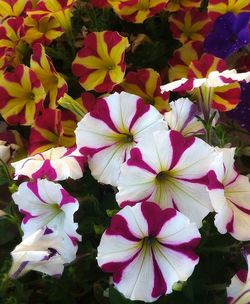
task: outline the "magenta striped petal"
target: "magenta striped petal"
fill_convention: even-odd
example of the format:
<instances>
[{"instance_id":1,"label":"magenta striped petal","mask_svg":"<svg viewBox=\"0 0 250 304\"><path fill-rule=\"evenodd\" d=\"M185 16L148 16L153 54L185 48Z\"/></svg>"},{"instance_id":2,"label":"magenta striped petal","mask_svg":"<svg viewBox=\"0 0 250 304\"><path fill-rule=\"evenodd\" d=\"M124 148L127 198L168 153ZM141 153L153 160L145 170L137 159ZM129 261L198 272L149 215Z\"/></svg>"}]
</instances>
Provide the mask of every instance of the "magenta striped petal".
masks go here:
<instances>
[{"instance_id":1,"label":"magenta striped petal","mask_svg":"<svg viewBox=\"0 0 250 304\"><path fill-rule=\"evenodd\" d=\"M250 260L250 255L248 254L247 253L246 259L248 267L248 271L244 269L239 270L233 277L230 285L227 289L227 303L230 304L245 304L249 303L250 299L250 274L249 270Z\"/></svg>"},{"instance_id":2,"label":"magenta striped petal","mask_svg":"<svg viewBox=\"0 0 250 304\"><path fill-rule=\"evenodd\" d=\"M185 282L192 273L195 266L198 262L198 258L194 251L198 244L200 239L200 234L195 224L191 224L188 218L174 209L170 208L163 210L155 203L145 202L139 203L132 207L128 205L112 218L110 227L104 232L98 250L97 260L99 265L104 271L113 273L113 280L116 288L128 298L132 300L141 300L147 302L153 302L162 295L171 293L173 284L180 280Z\"/></svg>"},{"instance_id":3,"label":"magenta striped petal","mask_svg":"<svg viewBox=\"0 0 250 304\"><path fill-rule=\"evenodd\" d=\"M249 229L250 231L250 183L248 177L239 174L234 168L234 158L235 148L226 148L217 150L222 152L221 153L222 162L215 161L213 165L214 171L209 173L209 178L213 177L213 180L217 180L217 183L210 183L208 187L211 200L213 207L216 212L215 221L215 225L220 233L229 233L238 240L245 241L250 240Z\"/></svg>"},{"instance_id":4,"label":"magenta striped petal","mask_svg":"<svg viewBox=\"0 0 250 304\"><path fill-rule=\"evenodd\" d=\"M127 204L132 205L134 203L147 200L155 202L163 208L173 207L187 216L200 227L202 224L202 220L212 209L210 198L207 190L208 184L212 185L217 183L217 178L208 177L214 160L219 157L219 153L212 147L207 144L201 139L193 137L184 137L181 133L172 130L170 131L156 131L150 136L146 137L136 147L131 150L130 158L123 165L121 171L121 175L118 182L118 192L116 196L119 205L123 207Z\"/></svg>"},{"instance_id":5,"label":"magenta striped petal","mask_svg":"<svg viewBox=\"0 0 250 304\"><path fill-rule=\"evenodd\" d=\"M81 241L81 236L76 231L78 225L74 221L73 217L75 212L79 209L79 205L78 201L62 188L62 186L46 180L40 179L34 182L25 182L20 185L18 191L13 194L13 200L18 206L19 210L24 216L21 227L24 233L24 239L37 231L46 227L53 230L58 233L58 235L62 237L62 244L63 250L61 253L66 262L70 262L75 259L76 252L78 247L76 242Z\"/></svg>"},{"instance_id":6,"label":"magenta striped petal","mask_svg":"<svg viewBox=\"0 0 250 304\"><path fill-rule=\"evenodd\" d=\"M145 104L143 100L139 97L128 93L123 92L119 94L115 93L98 100L94 110L86 114L82 120L80 121L76 130L76 138L77 146L81 153L89 157L88 162L92 175L100 182L116 186L120 173L120 168L123 162L127 160L131 150L136 144L140 142L145 135L157 130L167 129L167 125L163 120L163 116L152 106Z\"/></svg>"},{"instance_id":7,"label":"magenta striped petal","mask_svg":"<svg viewBox=\"0 0 250 304\"><path fill-rule=\"evenodd\" d=\"M78 179L82 177L83 173L83 167L86 161L86 157L85 157L78 152L76 148L57 147L46 151L13 163L11 164L15 169L15 180L22 176L26 176L33 179L46 178L52 181L64 180L70 178L74 179Z\"/></svg>"},{"instance_id":8,"label":"magenta striped petal","mask_svg":"<svg viewBox=\"0 0 250 304\"><path fill-rule=\"evenodd\" d=\"M27 237L23 237L22 242L18 245L15 248L11 253L13 260L12 266L10 270L9 275L12 279L16 279L20 277L26 273L31 270L35 270L55 277L60 277L62 273L66 262L63 258L62 254L64 249L61 245L62 243L62 238L58 234L51 230L50 231L46 227L38 230Z\"/></svg>"},{"instance_id":9,"label":"magenta striped petal","mask_svg":"<svg viewBox=\"0 0 250 304\"><path fill-rule=\"evenodd\" d=\"M171 130L179 131L182 135L187 136L198 134L204 134L204 127L201 121L198 120L197 116L203 118L202 113L198 110L198 106L192 102L187 98L179 98L179 99L170 103L171 111L165 113L164 116L166 121L168 125Z\"/></svg>"}]
</instances>

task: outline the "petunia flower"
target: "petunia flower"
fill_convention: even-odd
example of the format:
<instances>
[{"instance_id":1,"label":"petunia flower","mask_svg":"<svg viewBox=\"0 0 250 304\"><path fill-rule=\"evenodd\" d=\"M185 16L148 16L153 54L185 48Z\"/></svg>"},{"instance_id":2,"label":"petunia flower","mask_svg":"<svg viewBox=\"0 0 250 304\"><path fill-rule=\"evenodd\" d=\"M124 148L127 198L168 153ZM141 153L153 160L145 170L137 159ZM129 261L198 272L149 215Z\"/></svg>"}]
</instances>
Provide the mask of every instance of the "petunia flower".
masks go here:
<instances>
[{"instance_id":1,"label":"petunia flower","mask_svg":"<svg viewBox=\"0 0 250 304\"><path fill-rule=\"evenodd\" d=\"M58 99L60 99L68 90L67 82L65 80L62 75L57 72L49 56L46 55L44 45L38 43L33 46L33 55L31 56L30 65L31 68L35 73L37 77L41 82L45 90L48 97L49 103L49 108L56 108Z\"/></svg>"},{"instance_id":2,"label":"petunia flower","mask_svg":"<svg viewBox=\"0 0 250 304\"><path fill-rule=\"evenodd\" d=\"M11 125L15 125L19 124L27 126L33 124L35 119L39 112L43 109L43 105L46 95L45 91L40 81L37 77L35 73L28 67L22 64L16 67L13 71L4 73L1 77L0 86L0 93L1 97L0 102L0 113L7 123Z\"/></svg>"},{"instance_id":3,"label":"petunia flower","mask_svg":"<svg viewBox=\"0 0 250 304\"><path fill-rule=\"evenodd\" d=\"M236 16L231 12L221 16L215 21L212 32L207 36L204 42L204 49L205 51L223 59L234 53L249 43L249 29L248 29L250 17L250 13L242 13Z\"/></svg>"},{"instance_id":4,"label":"petunia flower","mask_svg":"<svg viewBox=\"0 0 250 304\"><path fill-rule=\"evenodd\" d=\"M167 125L163 121L163 116L152 106L146 105L140 97L127 93L123 92L113 94L98 100L94 110L86 114L82 120L78 124L76 131L76 140L79 151L84 155L89 156L88 162L92 175L100 182L116 186L120 172L120 168L123 162L127 160L130 151L136 144L140 143L141 139L147 134L160 129L167 129Z\"/></svg>"},{"instance_id":5,"label":"petunia flower","mask_svg":"<svg viewBox=\"0 0 250 304\"><path fill-rule=\"evenodd\" d=\"M75 223L73 217L74 213L78 210L79 204L77 200L66 192L61 185L52 182L45 179L39 179L33 182L25 182L20 185L17 192L12 195L14 201L18 206L19 210L24 216L21 227L24 233L24 238L26 238L36 232L36 231L45 227L54 231L62 238L63 256L64 260L68 263L75 259L76 252L78 247L78 242L81 241L81 236L76 231L78 224Z\"/></svg>"},{"instance_id":6,"label":"petunia flower","mask_svg":"<svg viewBox=\"0 0 250 304\"><path fill-rule=\"evenodd\" d=\"M203 116L196 105L187 98L179 98L179 99L170 103L171 110L164 114L165 119L168 125L171 130L179 131L183 136L188 136L198 134L204 134L204 127L201 121L196 117L198 116L202 118Z\"/></svg>"},{"instance_id":7,"label":"petunia flower","mask_svg":"<svg viewBox=\"0 0 250 304\"><path fill-rule=\"evenodd\" d=\"M57 147L35 155L18 161L11 164L15 170L15 179L17 179L21 176L26 176L33 179L46 178L52 181L64 180L70 178L74 179L78 179L82 177L83 173L83 168L85 161L85 157L82 155L74 148Z\"/></svg>"},{"instance_id":8,"label":"petunia flower","mask_svg":"<svg viewBox=\"0 0 250 304\"><path fill-rule=\"evenodd\" d=\"M72 70L75 76L80 77L80 83L83 88L88 91L90 90L94 90L101 93L106 92L111 92L114 86L122 82L123 80L126 66L124 61L125 51L129 45L128 39L121 36L118 32L106 31L101 32L93 32L87 35L84 41L84 46L78 53L72 64Z\"/></svg>"},{"instance_id":9,"label":"petunia flower","mask_svg":"<svg viewBox=\"0 0 250 304\"><path fill-rule=\"evenodd\" d=\"M63 34L63 30L57 20L53 17L45 16L38 19L33 18L29 16L27 16L24 20L25 30L25 34L24 39L30 46L34 43L41 43L44 45L48 45L52 43L52 42Z\"/></svg>"},{"instance_id":10,"label":"petunia flower","mask_svg":"<svg viewBox=\"0 0 250 304\"><path fill-rule=\"evenodd\" d=\"M172 33L174 38L178 40L182 43L192 40L193 41L203 41L208 33L210 32L211 28L211 21L207 15L207 13L201 12L195 8L185 9L180 10L176 13L170 16L169 21L170 25L170 29Z\"/></svg>"},{"instance_id":11,"label":"petunia flower","mask_svg":"<svg viewBox=\"0 0 250 304\"><path fill-rule=\"evenodd\" d=\"M132 71L127 74L123 82L118 85L117 88L118 90L127 92L142 97L145 103L153 105L156 109L162 113L169 111L169 103L168 105L169 97L169 93L166 92L162 94L160 88L161 84L162 84L160 76L155 70L151 69L140 69L135 72Z\"/></svg>"},{"instance_id":12,"label":"petunia flower","mask_svg":"<svg viewBox=\"0 0 250 304\"><path fill-rule=\"evenodd\" d=\"M248 267L248 272L245 268L240 270L235 274L231 280L231 284L230 285L227 289L227 303L230 304L245 304L249 303L250 297L250 256L248 253L246 256L246 260Z\"/></svg>"},{"instance_id":13,"label":"petunia flower","mask_svg":"<svg viewBox=\"0 0 250 304\"><path fill-rule=\"evenodd\" d=\"M211 170L212 163L218 156L218 152L202 140L194 137L185 137L180 133L176 131L163 131L155 131L151 136L145 136L144 140L136 147L131 150L129 159L122 165L120 177L118 181L118 192L116 196L119 205L122 207L128 204L132 205L141 201L152 201L160 205L161 208L174 208L181 212L200 227L202 226L202 220L212 209L213 211L208 192L206 190L208 183L208 174Z\"/></svg>"},{"instance_id":14,"label":"petunia flower","mask_svg":"<svg viewBox=\"0 0 250 304\"><path fill-rule=\"evenodd\" d=\"M124 296L132 300L140 300L146 302L152 302L158 299L162 295L168 294L172 292L173 284L179 281L186 281L191 275L199 259L194 250L199 243L200 238L200 234L195 224L190 222L187 217L172 208L161 210L160 207L153 203L143 202L145 203L139 203L132 207L127 206L120 211L112 218L110 227L103 234L98 250L97 258L98 264L104 272L112 272L114 285Z\"/></svg>"},{"instance_id":15,"label":"petunia flower","mask_svg":"<svg viewBox=\"0 0 250 304\"><path fill-rule=\"evenodd\" d=\"M192 8L199 8L200 6L202 1L200 0L170 0L167 5L166 8L167 11L171 12L175 12L181 10L179 9Z\"/></svg>"},{"instance_id":16,"label":"petunia flower","mask_svg":"<svg viewBox=\"0 0 250 304\"><path fill-rule=\"evenodd\" d=\"M54 147L58 147L63 146L68 148L75 146L75 136L74 131L77 125L77 121L75 115L66 110L50 109L49 108L42 111L41 115L36 118L34 123L31 129L30 137L29 154L34 155L45 151L50 149Z\"/></svg>"},{"instance_id":17,"label":"petunia flower","mask_svg":"<svg viewBox=\"0 0 250 304\"><path fill-rule=\"evenodd\" d=\"M11 253L13 261L12 266L10 270L9 275L11 279L16 279L22 276L28 272L28 271L33 270L41 272L51 276L57 277L61 276L64 269L65 260L63 258L59 253L63 253L62 242L62 238L60 237L50 229L45 227L38 230L33 233L26 238L23 238L22 242L18 245L15 248Z\"/></svg>"},{"instance_id":18,"label":"petunia flower","mask_svg":"<svg viewBox=\"0 0 250 304\"><path fill-rule=\"evenodd\" d=\"M20 17L11 17L4 20L2 22L0 25L0 49L2 60L5 60L8 64L8 66L15 67L22 62L25 51L26 45L23 39L25 35L24 18L19 16Z\"/></svg>"},{"instance_id":19,"label":"petunia flower","mask_svg":"<svg viewBox=\"0 0 250 304\"><path fill-rule=\"evenodd\" d=\"M118 15L120 18L130 22L137 23L142 23L148 18L158 13L164 9L169 0L131 0L107 0L110 5Z\"/></svg>"},{"instance_id":20,"label":"petunia flower","mask_svg":"<svg viewBox=\"0 0 250 304\"><path fill-rule=\"evenodd\" d=\"M76 0L39 0L34 9L27 12L27 15L32 17L33 18L39 20L40 18L45 16L50 17L54 17L63 29L67 32L71 32L72 28L71 22L72 12L72 8Z\"/></svg>"},{"instance_id":21,"label":"petunia flower","mask_svg":"<svg viewBox=\"0 0 250 304\"><path fill-rule=\"evenodd\" d=\"M234 158L235 148L226 148L220 149L223 153L223 162L213 164L216 169L216 175L214 170L211 174L214 180L214 173L219 183L213 183L213 185L209 186L209 193L213 207L216 213L215 220L215 225L220 233L224 234L228 232L235 238L242 241L250 240L249 230L250 228L250 183L248 177L239 174L234 167Z\"/></svg>"},{"instance_id":22,"label":"petunia flower","mask_svg":"<svg viewBox=\"0 0 250 304\"><path fill-rule=\"evenodd\" d=\"M236 15L243 12L250 12L250 5L249 0L209 0L208 3L208 13L210 18L214 21L220 16L230 12L234 13Z\"/></svg>"},{"instance_id":23,"label":"petunia flower","mask_svg":"<svg viewBox=\"0 0 250 304\"><path fill-rule=\"evenodd\" d=\"M199 60L195 60L190 64L187 78L183 78L162 86L162 91L173 91L178 92L189 91L193 93L198 100L200 109L203 113L206 120L210 114L211 108L221 111L229 111L236 107L240 100L240 86L238 82L241 81L250 82L250 72L243 73L239 73L235 70L228 70L225 61L209 54L204 53Z\"/></svg>"},{"instance_id":24,"label":"petunia flower","mask_svg":"<svg viewBox=\"0 0 250 304\"><path fill-rule=\"evenodd\" d=\"M19 16L24 14L27 10L32 8L32 1L30 0L0 0L0 17L7 18L5 17L15 16Z\"/></svg>"}]
</instances>

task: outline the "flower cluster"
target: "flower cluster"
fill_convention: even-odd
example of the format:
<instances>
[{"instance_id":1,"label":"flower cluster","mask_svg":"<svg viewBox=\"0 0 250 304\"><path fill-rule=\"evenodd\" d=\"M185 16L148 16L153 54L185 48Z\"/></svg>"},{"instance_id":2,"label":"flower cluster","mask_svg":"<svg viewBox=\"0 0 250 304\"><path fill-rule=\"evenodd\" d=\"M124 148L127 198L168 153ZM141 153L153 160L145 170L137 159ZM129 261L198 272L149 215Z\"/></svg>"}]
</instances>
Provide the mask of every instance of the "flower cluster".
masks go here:
<instances>
[{"instance_id":1,"label":"flower cluster","mask_svg":"<svg viewBox=\"0 0 250 304\"><path fill-rule=\"evenodd\" d=\"M246 135L250 128L249 120L250 108L248 102L250 76L248 59L250 7L247 0L93 0L89 2L70 0L0 0L0 192L3 196L0 200L0 217L17 225L20 241L11 252L12 262L8 275L12 279L17 279L32 270L54 277L60 277L66 266L88 257L93 257L91 266L84 266L83 270L98 267L105 273L92 284L103 289L101 297L112 297L113 287L126 298L133 301L155 302L162 296L175 297L175 290L191 286L193 272L197 283L209 250L217 252L213 245L222 242L222 253L234 247L231 261L223 256L225 266L230 267L230 274L222 277L229 304L249 302L249 271L241 270L234 275L230 286L226 286L233 274L231 265L236 271L244 264L234 261L235 254L240 261L242 251L249 265L248 243L250 239L250 183L247 170L242 169L241 155L249 156L249 148L230 135L230 121L239 125L239 132ZM192 298L187 298L181 302L199 303ZM91 293L87 282L83 295ZM95 291L95 298L101 294Z\"/></svg>"}]
</instances>

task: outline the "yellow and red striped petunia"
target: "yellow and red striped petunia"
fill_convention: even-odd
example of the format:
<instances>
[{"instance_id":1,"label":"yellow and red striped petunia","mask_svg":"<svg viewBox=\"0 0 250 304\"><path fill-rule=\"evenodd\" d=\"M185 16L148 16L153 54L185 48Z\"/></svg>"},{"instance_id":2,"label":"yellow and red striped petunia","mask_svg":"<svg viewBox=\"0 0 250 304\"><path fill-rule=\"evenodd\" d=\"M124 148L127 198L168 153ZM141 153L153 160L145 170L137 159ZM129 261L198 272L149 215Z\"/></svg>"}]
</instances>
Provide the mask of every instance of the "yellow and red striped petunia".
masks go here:
<instances>
[{"instance_id":1,"label":"yellow and red striped petunia","mask_svg":"<svg viewBox=\"0 0 250 304\"><path fill-rule=\"evenodd\" d=\"M192 9L181 10L174 14L170 16L169 20L170 24L170 29L172 33L174 38L178 40L182 43L184 43L190 40L197 41L203 41L212 28L212 23L206 12L200 12L194 8L190 8Z\"/></svg>"},{"instance_id":2,"label":"yellow and red striped petunia","mask_svg":"<svg viewBox=\"0 0 250 304\"><path fill-rule=\"evenodd\" d=\"M54 109L44 109L40 116L37 117L31 129L30 138L29 154L34 155L43 152L52 148L62 146L67 147L71 147L75 145L75 135L74 131L77 125L76 117L71 112L64 110Z\"/></svg>"},{"instance_id":3,"label":"yellow and red striped petunia","mask_svg":"<svg viewBox=\"0 0 250 304\"><path fill-rule=\"evenodd\" d=\"M120 18L130 22L137 23L143 23L143 21L152 16L158 13L163 10L166 6L169 0L115 0L108 0L108 2L116 13L117 13Z\"/></svg>"},{"instance_id":4,"label":"yellow and red striped petunia","mask_svg":"<svg viewBox=\"0 0 250 304\"><path fill-rule=\"evenodd\" d=\"M153 105L157 109L162 113L170 110L168 100L169 102L169 93L167 92L161 93L160 87L162 83L160 76L155 70L149 68L147 69L141 69L135 72L129 72L124 81L117 87L123 91L142 97L145 103Z\"/></svg>"},{"instance_id":5,"label":"yellow and red striped petunia","mask_svg":"<svg viewBox=\"0 0 250 304\"><path fill-rule=\"evenodd\" d=\"M198 60L202 54L203 52L203 43L202 43L198 41L189 41L179 48L175 50L173 55L172 57L168 62L168 63L170 67L168 71L169 81L171 82L178 79L185 78L187 77L187 75L190 63L194 60Z\"/></svg>"},{"instance_id":6,"label":"yellow and red striped petunia","mask_svg":"<svg viewBox=\"0 0 250 304\"><path fill-rule=\"evenodd\" d=\"M206 120L209 119L211 112L211 108L221 111L230 111L236 107L240 100L240 86L238 81L243 81L249 82L249 78L250 72L246 73L239 73L235 70L228 70L227 65L225 61L212 55L204 53L199 60L195 60L190 63L187 77L170 83L163 86L161 86L162 91L189 92L198 100L200 108Z\"/></svg>"},{"instance_id":7,"label":"yellow and red striped petunia","mask_svg":"<svg viewBox=\"0 0 250 304\"><path fill-rule=\"evenodd\" d=\"M26 45L23 39L25 32L23 17L12 17L5 19L0 25L0 52L2 56L6 56L6 58L3 57L7 64L13 67L21 63L22 63L23 55Z\"/></svg>"},{"instance_id":8,"label":"yellow and red striped petunia","mask_svg":"<svg viewBox=\"0 0 250 304\"><path fill-rule=\"evenodd\" d=\"M235 108L240 101L240 85L237 81L232 83L225 83L225 86L220 86L213 88L209 88L201 87L201 89L197 88L194 93L199 99L206 97L209 98L208 102L212 108L221 111L229 111ZM210 73L216 71L221 72L226 71L228 67L225 61L219 58L209 54L204 53L199 60L195 60L191 62L188 73L187 78L193 79L197 78L199 79L208 77Z\"/></svg>"},{"instance_id":9,"label":"yellow and red striped petunia","mask_svg":"<svg viewBox=\"0 0 250 304\"><path fill-rule=\"evenodd\" d=\"M37 42L41 43L44 45L48 45L63 34L63 30L57 20L53 17L45 16L38 19L32 18L31 16L27 16L24 20L25 28L25 33L24 40L30 45Z\"/></svg>"},{"instance_id":10,"label":"yellow and red striped petunia","mask_svg":"<svg viewBox=\"0 0 250 304\"><path fill-rule=\"evenodd\" d=\"M166 7L166 10L172 12L178 11L179 10L183 8L199 8L201 4L201 0L170 0Z\"/></svg>"},{"instance_id":11,"label":"yellow and red striped petunia","mask_svg":"<svg viewBox=\"0 0 250 304\"><path fill-rule=\"evenodd\" d=\"M229 12L233 12L236 16L237 15L242 12L250 12L250 4L249 0L209 0L208 7L208 13L210 18L214 21L221 15L223 15Z\"/></svg>"},{"instance_id":12,"label":"yellow and red striped petunia","mask_svg":"<svg viewBox=\"0 0 250 304\"><path fill-rule=\"evenodd\" d=\"M49 17L53 17L57 20L60 25L66 32L71 31L72 28L71 23L72 12L71 11L73 6L76 1L77 0L40 0L36 5L35 9L27 12L27 15L39 20L41 17L45 16Z\"/></svg>"},{"instance_id":13,"label":"yellow and red striped petunia","mask_svg":"<svg viewBox=\"0 0 250 304\"><path fill-rule=\"evenodd\" d=\"M30 0L0 0L0 17L7 18L5 17L14 16L19 16L23 15L26 11L27 10L32 8L32 1Z\"/></svg>"},{"instance_id":14,"label":"yellow and red striped petunia","mask_svg":"<svg viewBox=\"0 0 250 304\"><path fill-rule=\"evenodd\" d=\"M114 86L122 82L123 80L126 66L124 61L125 51L129 44L128 39L122 36L118 32L106 31L101 32L94 32L87 35L84 41L84 47L78 51L77 55L72 64L72 70L75 76L80 77L80 84L86 91L93 90L101 93L106 92L111 92Z\"/></svg>"},{"instance_id":15,"label":"yellow and red striped petunia","mask_svg":"<svg viewBox=\"0 0 250 304\"><path fill-rule=\"evenodd\" d=\"M19 124L27 126L33 124L34 120L37 115L43 108L43 104L46 94L41 82L37 77L35 73L28 67L22 64L21 64L16 67L14 71L10 72L2 73L0 81L0 113L7 123L11 125L17 125Z\"/></svg>"},{"instance_id":16,"label":"yellow and red striped petunia","mask_svg":"<svg viewBox=\"0 0 250 304\"><path fill-rule=\"evenodd\" d=\"M46 55L45 50L42 44L38 43L33 46L33 55L31 56L30 67L35 73L37 77L41 82L46 92L50 108L56 108L58 99L60 99L68 90L67 82L65 80L62 75L57 72L50 58Z\"/></svg>"}]
</instances>

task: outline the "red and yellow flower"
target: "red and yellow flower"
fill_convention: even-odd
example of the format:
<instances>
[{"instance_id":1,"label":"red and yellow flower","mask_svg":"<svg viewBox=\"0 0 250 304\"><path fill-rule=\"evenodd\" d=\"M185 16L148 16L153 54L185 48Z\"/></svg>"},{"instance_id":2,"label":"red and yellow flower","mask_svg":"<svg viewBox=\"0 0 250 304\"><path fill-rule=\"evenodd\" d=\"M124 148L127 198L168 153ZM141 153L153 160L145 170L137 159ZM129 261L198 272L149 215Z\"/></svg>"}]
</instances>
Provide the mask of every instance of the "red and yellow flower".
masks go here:
<instances>
[{"instance_id":1,"label":"red and yellow flower","mask_svg":"<svg viewBox=\"0 0 250 304\"><path fill-rule=\"evenodd\" d=\"M50 108L57 108L57 100L59 99L67 92L68 88L67 83L64 79L61 74L57 73L57 72L50 58L45 54L45 48L40 44L38 43L33 46L33 54L31 57L30 67L35 73L37 77L41 82L46 92L49 103Z\"/></svg>"},{"instance_id":2,"label":"red and yellow flower","mask_svg":"<svg viewBox=\"0 0 250 304\"><path fill-rule=\"evenodd\" d=\"M175 51L172 57L168 62L168 63L170 67L168 71L169 81L173 81L179 79L187 77L187 75L190 63L194 60L198 60L202 54L203 52L203 45L201 42L197 41L189 41Z\"/></svg>"},{"instance_id":3,"label":"red and yellow flower","mask_svg":"<svg viewBox=\"0 0 250 304\"><path fill-rule=\"evenodd\" d=\"M163 10L166 6L169 0L117 0L108 0L109 3L117 14L121 18L130 22L139 23L143 23L143 21L152 16L158 13Z\"/></svg>"},{"instance_id":4,"label":"red and yellow flower","mask_svg":"<svg viewBox=\"0 0 250 304\"><path fill-rule=\"evenodd\" d=\"M34 10L30 11L27 12L27 15L39 20L42 16L53 17L57 20L61 27L67 32L71 31L71 21L72 13L71 11L74 4L76 0L40 0L37 4Z\"/></svg>"},{"instance_id":5,"label":"red and yellow flower","mask_svg":"<svg viewBox=\"0 0 250 304\"><path fill-rule=\"evenodd\" d=\"M169 111L169 103L168 105L169 97L169 92L161 93L160 87L162 83L160 76L155 70L151 69L141 69L135 72L129 72L124 81L118 86L124 91L142 97L145 103L153 105L157 109L162 113Z\"/></svg>"},{"instance_id":6,"label":"red and yellow flower","mask_svg":"<svg viewBox=\"0 0 250 304\"><path fill-rule=\"evenodd\" d=\"M169 20L170 24L170 28L174 38L180 41L180 42L184 43L190 40L196 41L200 41L202 42L210 31L212 26L211 21L207 14L208 13L199 12L197 9L193 8L191 9L181 10L174 14L170 16Z\"/></svg>"},{"instance_id":7,"label":"red and yellow flower","mask_svg":"<svg viewBox=\"0 0 250 304\"><path fill-rule=\"evenodd\" d=\"M2 74L0 84L0 113L7 123L11 125L17 125L19 124L27 126L33 124L34 120L37 115L43 108L43 104L46 94L41 82L37 77L35 73L28 67L22 64L17 66L15 70L11 72L7 72Z\"/></svg>"},{"instance_id":8,"label":"red and yellow flower","mask_svg":"<svg viewBox=\"0 0 250 304\"><path fill-rule=\"evenodd\" d=\"M87 35L84 41L84 47L78 52L76 57L73 62L72 67L73 73L78 77L80 77L80 83L83 88L88 91L90 90L94 90L101 93L106 92L111 92L114 86L122 82L123 80L126 66L124 61L125 51L129 44L128 39L121 36L118 32L106 31L101 32L94 32Z\"/></svg>"},{"instance_id":9,"label":"red and yellow flower","mask_svg":"<svg viewBox=\"0 0 250 304\"><path fill-rule=\"evenodd\" d=\"M220 15L223 15L229 12L233 12L236 16L237 15L242 12L250 12L250 4L249 0L209 0L208 7L208 12L209 16L213 21L217 19Z\"/></svg>"},{"instance_id":10,"label":"red and yellow flower","mask_svg":"<svg viewBox=\"0 0 250 304\"><path fill-rule=\"evenodd\" d=\"M75 116L68 111L48 108L43 111L41 115L37 117L31 129L30 140L29 154L34 155L43 152L52 148L62 146L67 147L71 147L75 145L75 136L74 131L77 125Z\"/></svg>"},{"instance_id":11,"label":"red and yellow flower","mask_svg":"<svg viewBox=\"0 0 250 304\"><path fill-rule=\"evenodd\" d=\"M8 16L18 16L23 15L26 11L27 10L32 8L32 1L30 0L0 0L0 18L2 17L4 18Z\"/></svg>"},{"instance_id":12,"label":"red and yellow flower","mask_svg":"<svg viewBox=\"0 0 250 304\"><path fill-rule=\"evenodd\" d=\"M30 45L36 42L39 42L45 45L48 45L63 34L63 30L57 20L53 17L45 16L38 19L37 19L27 16L24 20L25 28L26 30L24 40Z\"/></svg>"},{"instance_id":13,"label":"red and yellow flower","mask_svg":"<svg viewBox=\"0 0 250 304\"><path fill-rule=\"evenodd\" d=\"M166 10L172 12L174 12L179 10L183 8L199 8L201 4L201 0L170 0L168 4L167 5Z\"/></svg>"},{"instance_id":14,"label":"red and yellow flower","mask_svg":"<svg viewBox=\"0 0 250 304\"><path fill-rule=\"evenodd\" d=\"M10 65L14 67L22 62L24 52L25 48L25 43L23 40L25 33L24 22L22 17L10 17L2 22L0 25L0 48L1 56L3 53L3 59Z\"/></svg>"},{"instance_id":15,"label":"red and yellow flower","mask_svg":"<svg viewBox=\"0 0 250 304\"><path fill-rule=\"evenodd\" d=\"M199 60L192 61L188 70L187 77L167 84L160 88L164 91L175 91L182 92L187 91L192 93L199 103L200 109L203 113L206 120L209 118L211 112L211 108L221 111L229 111L235 108L240 101L240 86L238 81L246 79L248 81L250 73L243 73L239 74L234 70L228 70L227 65L225 61L212 55L204 53Z\"/></svg>"}]
</instances>

